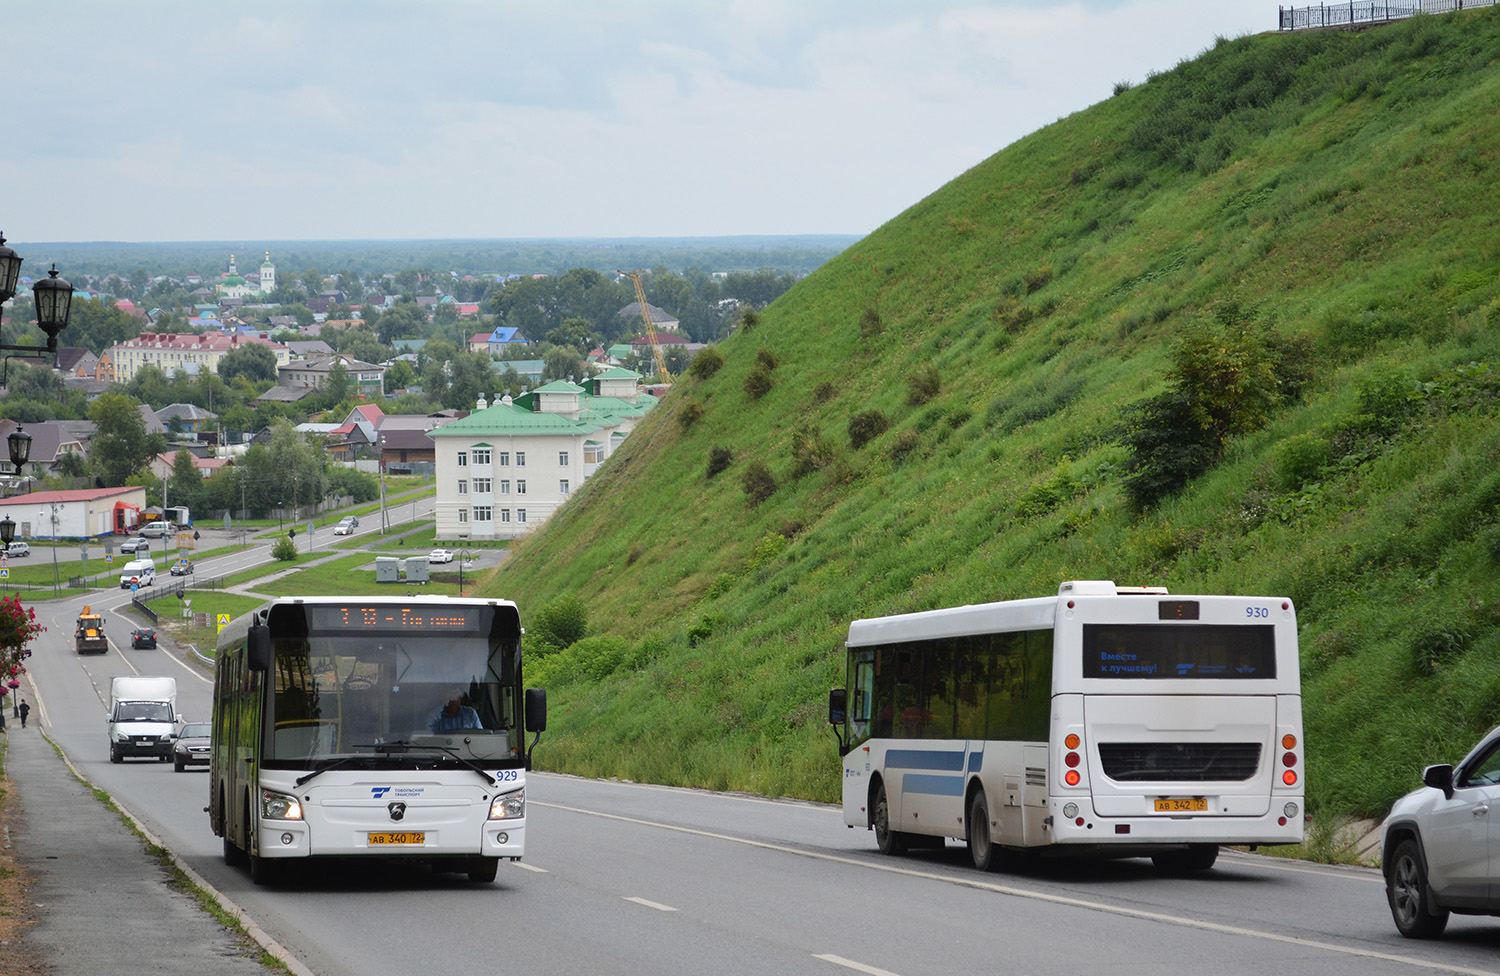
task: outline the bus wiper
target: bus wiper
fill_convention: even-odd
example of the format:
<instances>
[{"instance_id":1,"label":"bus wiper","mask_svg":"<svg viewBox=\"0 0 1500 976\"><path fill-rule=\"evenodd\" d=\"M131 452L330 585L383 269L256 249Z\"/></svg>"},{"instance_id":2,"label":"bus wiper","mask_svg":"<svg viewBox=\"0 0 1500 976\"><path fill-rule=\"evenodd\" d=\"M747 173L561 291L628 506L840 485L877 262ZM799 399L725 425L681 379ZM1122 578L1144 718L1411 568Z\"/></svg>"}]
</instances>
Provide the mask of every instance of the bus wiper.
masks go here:
<instances>
[{"instance_id":1,"label":"bus wiper","mask_svg":"<svg viewBox=\"0 0 1500 976\"><path fill-rule=\"evenodd\" d=\"M323 773L357 760L369 759L369 756L347 755L340 758L327 762L296 780L295 785L299 787L319 775Z\"/></svg>"},{"instance_id":2,"label":"bus wiper","mask_svg":"<svg viewBox=\"0 0 1500 976\"><path fill-rule=\"evenodd\" d=\"M403 739L379 744L374 747L377 751L406 751L414 749L439 751L472 770L482 777L488 786L495 786L499 783L480 765L459 755L455 750L445 746L429 743L417 743L407 739Z\"/></svg>"}]
</instances>

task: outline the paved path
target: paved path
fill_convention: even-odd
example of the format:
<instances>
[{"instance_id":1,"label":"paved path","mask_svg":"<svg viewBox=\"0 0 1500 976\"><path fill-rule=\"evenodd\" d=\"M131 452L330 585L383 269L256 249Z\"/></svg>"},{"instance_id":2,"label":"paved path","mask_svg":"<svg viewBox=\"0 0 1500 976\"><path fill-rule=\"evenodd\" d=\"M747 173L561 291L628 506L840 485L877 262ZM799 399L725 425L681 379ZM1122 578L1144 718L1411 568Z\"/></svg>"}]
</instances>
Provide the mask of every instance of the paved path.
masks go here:
<instances>
[{"instance_id":1,"label":"paved path","mask_svg":"<svg viewBox=\"0 0 1500 976\"><path fill-rule=\"evenodd\" d=\"M259 961L261 947L222 926L200 907L193 896L173 885L173 874L146 851L147 843L81 781L35 724L22 730L18 720L7 718L5 763L16 800L8 836L17 858L35 882L29 888L36 922L24 930L22 944L56 973L71 976L118 976L126 972L156 976L265 976L269 972ZM292 972L307 972L293 960Z\"/></svg>"}]
</instances>

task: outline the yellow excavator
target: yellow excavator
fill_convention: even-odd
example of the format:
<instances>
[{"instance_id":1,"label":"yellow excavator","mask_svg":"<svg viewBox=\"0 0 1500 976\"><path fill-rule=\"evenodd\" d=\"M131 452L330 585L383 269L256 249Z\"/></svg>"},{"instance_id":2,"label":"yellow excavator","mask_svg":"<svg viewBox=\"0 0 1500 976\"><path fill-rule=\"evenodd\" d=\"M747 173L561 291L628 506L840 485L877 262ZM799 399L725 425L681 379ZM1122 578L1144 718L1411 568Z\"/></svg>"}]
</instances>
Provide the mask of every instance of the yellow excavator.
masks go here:
<instances>
[{"instance_id":1,"label":"yellow excavator","mask_svg":"<svg viewBox=\"0 0 1500 976\"><path fill-rule=\"evenodd\" d=\"M641 315L644 321L657 369L657 383L662 386L669 386L671 381L650 312L650 308L645 295L640 272L626 272L622 270L616 273L628 276L633 282Z\"/></svg>"},{"instance_id":2,"label":"yellow excavator","mask_svg":"<svg viewBox=\"0 0 1500 976\"><path fill-rule=\"evenodd\" d=\"M104 630L104 621L102 616L92 612L90 606L85 606L77 619L75 635L75 644L77 653L107 653L108 645Z\"/></svg>"}]
</instances>

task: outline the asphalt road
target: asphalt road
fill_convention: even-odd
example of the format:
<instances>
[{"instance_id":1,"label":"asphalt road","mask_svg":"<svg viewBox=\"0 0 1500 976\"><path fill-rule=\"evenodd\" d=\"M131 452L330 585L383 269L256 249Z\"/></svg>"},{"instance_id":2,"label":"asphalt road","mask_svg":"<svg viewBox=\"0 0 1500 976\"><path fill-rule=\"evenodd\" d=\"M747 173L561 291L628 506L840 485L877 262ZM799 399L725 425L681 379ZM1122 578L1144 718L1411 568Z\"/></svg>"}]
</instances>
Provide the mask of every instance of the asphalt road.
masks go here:
<instances>
[{"instance_id":1,"label":"asphalt road","mask_svg":"<svg viewBox=\"0 0 1500 976\"><path fill-rule=\"evenodd\" d=\"M208 673L170 648L80 658L64 645L76 606L48 611L50 631L32 661L43 722L88 778L112 794L201 875L229 896L311 971L326 976L382 976L426 971L647 974L881 974L943 976L956 972L1048 974L1245 974L1377 976L1424 973L1500 974L1500 920L1455 917L1444 940L1427 943L1402 940L1391 924L1378 871L1322 866L1239 853L1223 854L1215 870L1197 879L1163 879L1145 859L1029 866L988 875L974 871L962 847L893 859L878 855L869 832L845 828L835 807L534 773L529 788L528 854L524 863L503 865L495 885L472 885L459 876L370 865L318 869L272 887L255 887L242 869L227 868L207 823L207 773L149 761L109 764L103 710L110 675L134 672L177 676L182 710L192 720L209 717ZM545 770L548 744L544 735L536 755Z\"/></svg>"}]
</instances>

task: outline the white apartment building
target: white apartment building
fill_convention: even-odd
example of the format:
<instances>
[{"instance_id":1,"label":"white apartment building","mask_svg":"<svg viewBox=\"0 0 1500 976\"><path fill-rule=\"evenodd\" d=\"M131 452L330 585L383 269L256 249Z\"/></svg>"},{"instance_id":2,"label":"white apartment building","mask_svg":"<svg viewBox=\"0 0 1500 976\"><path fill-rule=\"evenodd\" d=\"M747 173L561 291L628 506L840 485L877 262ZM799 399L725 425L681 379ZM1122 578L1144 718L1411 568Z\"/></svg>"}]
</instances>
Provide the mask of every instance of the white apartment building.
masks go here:
<instances>
[{"instance_id":1,"label":"white apartment building","mask_svg":"<svg viewBox=\"0 0 1500 976\"><path fill-rule=\"evenodd\" d=\"M436 537L441 540L519 538L547 520L613 452L656 401L654 396L639 393L640 374L616 367L586 380L582 386L557 380L514 399L507 396L489 406L482 397L475 412L427 433L435 445L436 481Z\"/></svg>"}]
</instances>

